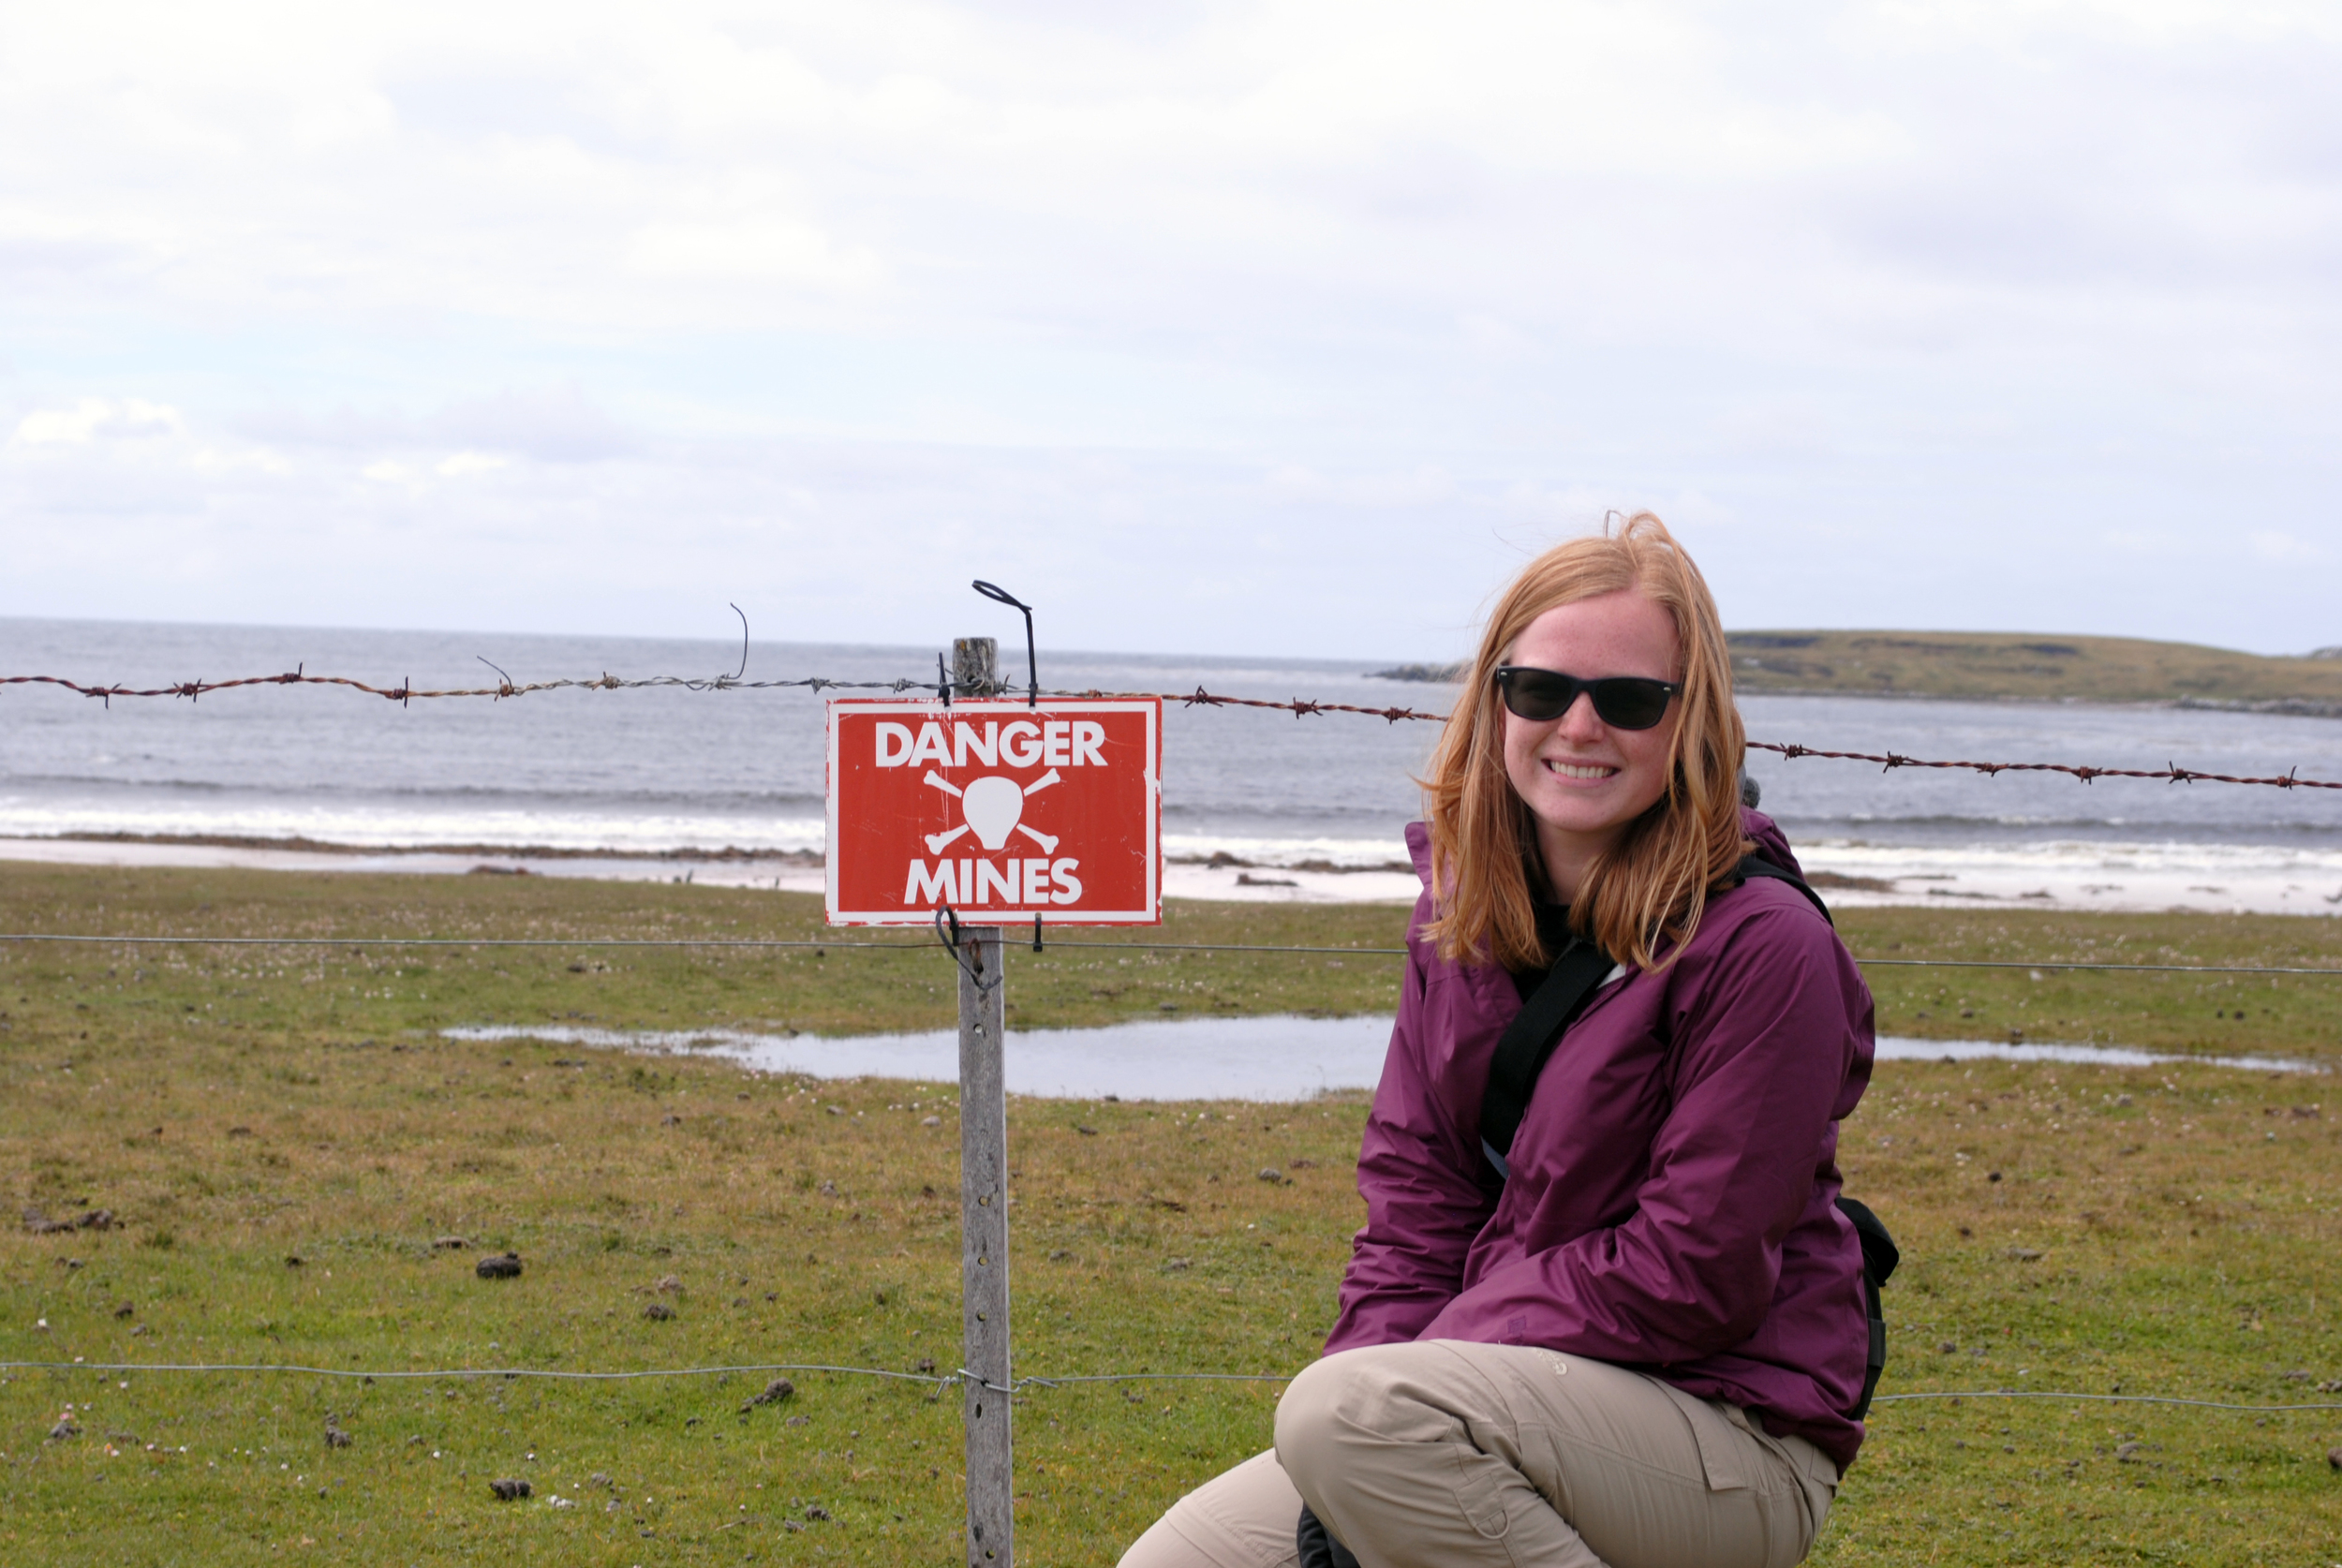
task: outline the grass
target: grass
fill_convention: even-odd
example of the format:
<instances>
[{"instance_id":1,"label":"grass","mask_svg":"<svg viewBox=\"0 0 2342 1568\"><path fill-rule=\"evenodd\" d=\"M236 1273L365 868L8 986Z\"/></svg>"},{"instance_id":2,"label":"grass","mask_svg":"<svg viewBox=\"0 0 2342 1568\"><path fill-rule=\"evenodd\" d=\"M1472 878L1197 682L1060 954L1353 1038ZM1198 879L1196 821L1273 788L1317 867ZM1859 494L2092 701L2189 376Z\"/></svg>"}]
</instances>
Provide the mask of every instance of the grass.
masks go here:
<instances>
[{"instance_id":1,"label":"grass","mask_svg":"<svg viewBox=\"0 0 2342 1568\"><path fill-rule=\"evenodd\" d=\"M757 1078L716 1060L438 1039L447 1024L586 1020L610 1027L903 1028L948 1022L950 970L934 952L749 954L576 948L397 951L0 946L0 1170L22 1207L54 1219L111 1208L112 1228L0 1235L0 1359L288 1363L370 1370L511 1365L572 1370L803 1361L892 1368L957 1365L956 1132L953 1086ZM0 1392L0 1560L213 1563L951 1561L958 1555L957 1398L913 1383L803 1373L791 1399L744 1410L764 1375L606 1383L101 1373L12 1372ZM2331 1080L2225 1070L1886 1063L1842 1143L1849 1187L1889 1218L1907 1258L1889 1294L1891 1392L1996 1388L2157 1392L2254 1403L2333 1400L2341 1374ZM1018 1371L1293 1370L1313 1355L1359 1208L1351 1186L1363 1095L1293 1105L1017 1101L1011 1106ZM1824 1562L2325 1562L2342 1531L2342 1411L2273 1415L1975 1398L1883 1405L1816 1560ZM728 890L509 880L8 868L0 871L0 928L281 934L818 935L812 900ZM1105 1563L1181 1489L1265 1443L1274 1384L1143 1383L1031 1390L1018 1401L1020 1552L1033 1562ZM2186 1052L2342 1056L2342 983L1875 969L1883 1031L2112 1040ZM1316 955L1187 955L1066 949L1012 957L1011 1005L1032 1027L1180 1013L1387 1011L1396 961ZM1863 954L2342 964L2342 932L2322 920L1849 910L1847 939ZM1403 918L1396 910L1175 905L1163 939L1385 945ZM518 1280L479 1280L474 1260L511 1248L526 1264ZM528 1477L534 1499L500 1504L487 1481ZM47 1438L69 1403L79 1436Z\"/></svg>"},{"instance_id":2,"label":"grass","mask_svg":"<svg viewBox=\"0 0 2342 1568\"><path fill-rule=\"evenodd\" d=\"M1954 698L2021 698L2120 703L2189 701L2226 704L2299 706L2303 711L2342 713L2342 659L2266 657L2195 644L2120 638L1990 633L1819 630L1731 632L1735 684L1742 692L1879 692Z\"/></svg>"}]
</instances>

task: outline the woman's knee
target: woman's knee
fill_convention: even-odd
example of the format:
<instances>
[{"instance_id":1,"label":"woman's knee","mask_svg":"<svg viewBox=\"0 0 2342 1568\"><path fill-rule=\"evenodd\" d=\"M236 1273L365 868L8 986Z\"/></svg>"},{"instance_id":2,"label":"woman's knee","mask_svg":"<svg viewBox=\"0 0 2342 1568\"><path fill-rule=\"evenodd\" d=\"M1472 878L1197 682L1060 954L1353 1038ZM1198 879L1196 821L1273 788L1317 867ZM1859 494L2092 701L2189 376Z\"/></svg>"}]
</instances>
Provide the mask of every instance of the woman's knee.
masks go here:
<instances>
[{"instance_id":1,"label":"woman's knee","mask_svg":"<svg viewBox=\"0 0 2342 1568\"><path fill-rule=\"evenodd\" d=\"M1430 1406L1407 1368L1428 1349L1416 1343L1354 1350L1325 1357L1297 1375L1282 1398L1275 1418L1276 1455L1304 1498L1324 1497L1326 1486L1337 1485L1366 1451L1437 1439L1454 1417Z\"/></svg>"},{"instance_id":2,"label":"woman's knee","mask_svg":"<svg viewBox=\"0 0 2342 1568\"><path fill-rule=\"evenodd\" d=\"M1348 1399L1347 1381L1336 1365L1346 1357L1339 1355L1323 1358L1302 1370L1287 1386L1276 1408L1272 1431L1278 1461L1306 1497L1315 1491L1311 1478L1327 1468L1327 1451L1336 1424L1334 1411Z\"/></svg>"}]
</instances>

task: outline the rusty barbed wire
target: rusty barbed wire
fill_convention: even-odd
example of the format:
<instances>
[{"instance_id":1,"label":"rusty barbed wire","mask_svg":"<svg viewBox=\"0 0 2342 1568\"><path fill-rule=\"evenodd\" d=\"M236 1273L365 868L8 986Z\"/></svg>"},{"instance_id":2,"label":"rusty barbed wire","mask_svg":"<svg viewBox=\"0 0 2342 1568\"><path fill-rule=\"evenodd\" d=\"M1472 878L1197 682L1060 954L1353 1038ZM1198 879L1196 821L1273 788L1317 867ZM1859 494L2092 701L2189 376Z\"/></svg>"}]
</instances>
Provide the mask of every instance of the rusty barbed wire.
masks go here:
<instances>
[{"instance_id":1,"label":"rusty barbed wire","mask_svg":"<svg viewBox=\"0 0 2342 1568\"><path fill-rule=\"evenodd\" d=\"M607 673L594 678L517 682L506 677L490 687L416 688L408 676L396 687L378 686L347 676L310 676L301 665L293 672L217 681L195 680L151 688L81 683L56 675L0 675L0 686L46 685L106 702L118 698L200 699L202 695L242 688L300 685L338 687L408 705L413 700L475 698L499 700L545 691L671 688L702 691L796 688L818 694L824 689L932 692L939 700L998 695L992 688L971 688L941 678L902 677L891 680L843 680L819 676L750 681L737 675L624 677ZM1748 741L1748 749L1772 752L1786 760L1816 758L1868 762L1889 771L1904 768L1969 771L1990 777L2002 773L2058 773L2086 784L2102 777L2180 783L2205 782L2292 789L2342 790L2342 782L2300 777L2297 768L2280 776L2241 776L2179 767L2175 762L2153 770L2049 762L2020 762L1922 759L1901 754L1832 750L1791 743ZM1199 685L1193 692L1114 691L1100 689L1049 688L1039 694L1075 701L1154 700L1187 707L1238 707L1293 713L1297 718L1340 713L1379 717L1392 724L1404 720L1445 722L1449 715L1398 705L1375 706L1310 699L1272 700L1210 692Z\"/></svg>"},{"instance_id":2,"label":"rusty barbed wire","mask_svg":"<svg viewBox=\"0 0 2342 1568\"><path fill-rule=\"evenodd\" d=\"M1379 717L1394 723L1403 719L1445 722L1448 715L1396 706L1379 707L1297 698L1286 702L1210 693L1199 686L1193 693L1127 692L1097 690L1046 689L1042 695L1076 700L1116 700L1150 699L1190 706L1233 706L1292 712L1297 717L1331 713L1349 713Z\"/></svg>"},{"instance_id":3,"label":"rusty barbed wire","mask_svg":"<svg viewBox=\"0 0 2342 1568\"><path fill-rule=\"evenodd\" d=\"M2180 768L2174 762L2158 771L2042 762L1996 762L1921 760L1894 753L1875 754L1819 749L1800 745L1750 741L1747 747L1775 752L1787 760L1809 757L1877 762L1885 772L1902 768L1968 770L1989 777L2006 772L2063 774L2086 784L2101 777L2187 783L2199 781L2267 786L2287 789L2342 789L2342 782L2300 778L2297 769L2277 777L2235 776Z\"/></svg>"},{"instance_id":4,"label":"rusty barbed wire","mask_svg":"<svg viewBox=\"0 0 2342 1568\"><path fill-rule=\"evenodd\" d=\"M497 700L558 689L603 690L670 688L697 691L800 688L817 692L826 688L901 691L934 688L936 682L907 678L886 681L851 681L819 677L752 681L723 673L709 677L663 676L627 678L606 673L591 679L568 678L533 682L515 682L507 677L488 688L416 688L408 676L396 687L380 687L346 676L307 676L304 665L289 673L216 681L196 680L152 688L86 684L53 675L0 675L0 685L49 685L105 702L109 708L113 698L172 698L192 701L215 692L248 687L309 685L339 687L405 703L417 699L487 698Z\"/></svg>"}]
</instances>

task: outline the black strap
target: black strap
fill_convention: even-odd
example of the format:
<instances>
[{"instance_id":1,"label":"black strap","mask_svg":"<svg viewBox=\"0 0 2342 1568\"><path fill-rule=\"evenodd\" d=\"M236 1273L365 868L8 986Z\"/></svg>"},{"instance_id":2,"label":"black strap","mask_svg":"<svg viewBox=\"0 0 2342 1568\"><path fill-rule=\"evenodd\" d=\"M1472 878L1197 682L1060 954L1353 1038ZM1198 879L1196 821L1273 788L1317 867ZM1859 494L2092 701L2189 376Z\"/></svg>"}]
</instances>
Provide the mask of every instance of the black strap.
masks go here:
<instances>
[{"instance_id":1,"label":"black strap","mask_svg":"<svg viewBox=\"0 0 2342 1568\"><path fill-rule=\"evenodd\" d=\"M1868 1206L1856 1200L1840 1195L1835 1204L1855 1227L1862 1253L1864 1293L1869 1324L1869 1344L1864 1382L1860 1399L1849 1413L1851 1419L1863 1420L1873 1400L1886 1361L1887 1337L1880 1292L1899 1265L1900 1251L1886 1226Z\"/></svg>"},{"instance_id":2,"label":"black strap","mask_svg":"<svg viewBox=\"0 0 2342 1568\"><path fill-rule=\"evenodd\" d=\"M1481 1109L1480 1132L1484 1152L1500 1176L1506 1174L1506 1159L1536 1081L1565 1028L1615 963L1591 942L1577 938L1554 962L1544 980L1505 1029L1493 1055Z\"/></svg>"},{"instance_id":3,"label":"black strap","mask_svg":"<svg viewBox=\"0 0 2342 1568\"><path fill-rule=\"evenodd\" d=\"M1579 937L1572 939L1502 1037L1492 1060L1481 1111L1480 1132L1484 1153L1500 1176L1507 1173L1506 1159L1538 1077L1565 1028L1615 964L1594 945ZM1829 920L1829 909L1801 879L1761 856L1750 854L1738 863L1733 875L1743 882L1750 877L1774 878L1794 886Z\"/></svg>"},{"instance_id":4,"label":"black strap","mask_svg":"<svg viewBox=\"0 0 2342 1568\"><path fill-rule=\"evenodd\" d=\"M1771 879L1786 882L1800 893L1834 926L1834 920L1823 900L1802 879L1760 855L1753 853L1743 857L1735 868L1734 876L1743 882L1752 877Z\"/></svg>"},{"instance_id":5,"label":"black strap","mask_svg":"<svg viewBox=\"0 0 2342 1568\"><path fill-rule=\"evenodd\" d=\"M1297 1545L1299 1568L1361 1568L1358 1559L1325 1527L1305 1502L1297 1520Z\"/></svg>"}]
</instances>

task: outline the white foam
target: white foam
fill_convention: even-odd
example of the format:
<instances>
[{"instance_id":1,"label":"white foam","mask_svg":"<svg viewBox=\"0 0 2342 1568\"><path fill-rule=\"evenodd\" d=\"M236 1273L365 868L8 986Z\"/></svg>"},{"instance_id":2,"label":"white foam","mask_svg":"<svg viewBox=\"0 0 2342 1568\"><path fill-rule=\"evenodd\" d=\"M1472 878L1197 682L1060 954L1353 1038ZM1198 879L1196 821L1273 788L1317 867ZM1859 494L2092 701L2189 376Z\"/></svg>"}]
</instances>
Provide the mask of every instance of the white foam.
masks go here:
<instances>
[{"instance_id":1,"label":"white foam","mask_svg":"<svg viewBox=\"0 0 2342 1568\"><path fill-rule=\"evenodd\" d=\"M2183 910L2225 913L2342 914L2342 851L2326 849L2227 843L2054 841L2015 845L1906 846L1841 838L1799 843L1796 851L1808 874L1828 872L1889 883L1883 891L1823 887L1824 899L1837 908L1891 905L1956 908L1965 905L2117 911Z\"/></svg>"}]
</instances>

